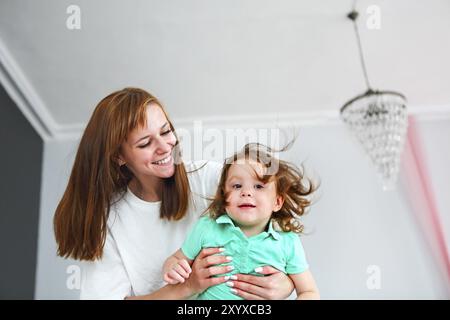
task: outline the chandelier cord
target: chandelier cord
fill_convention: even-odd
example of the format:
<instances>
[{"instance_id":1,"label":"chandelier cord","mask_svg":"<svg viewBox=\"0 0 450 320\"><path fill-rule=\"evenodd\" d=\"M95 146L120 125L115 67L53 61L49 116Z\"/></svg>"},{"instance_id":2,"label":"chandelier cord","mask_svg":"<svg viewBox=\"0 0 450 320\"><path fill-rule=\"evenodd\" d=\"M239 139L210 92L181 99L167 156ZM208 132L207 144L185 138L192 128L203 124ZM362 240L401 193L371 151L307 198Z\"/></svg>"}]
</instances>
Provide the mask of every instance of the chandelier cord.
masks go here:
<instances>
[{"instance_id":1,"label":"chandelier cord","mask_svg":"<svg viewBox=\"0 0 450 320\"><path fill-rule=\"evenodd\" d=\"M352 10L347 16L348 18L352 20L356 37L357 40L359 56L361 64L363 71L365 81L369 92L373 91L371 88L369 81L366 65L364 57L363 52L360 35L358 26L356 21L358 17L359 13L356 10L356 4L357 0L354 0Z\"/></svg>"}]
</instances>

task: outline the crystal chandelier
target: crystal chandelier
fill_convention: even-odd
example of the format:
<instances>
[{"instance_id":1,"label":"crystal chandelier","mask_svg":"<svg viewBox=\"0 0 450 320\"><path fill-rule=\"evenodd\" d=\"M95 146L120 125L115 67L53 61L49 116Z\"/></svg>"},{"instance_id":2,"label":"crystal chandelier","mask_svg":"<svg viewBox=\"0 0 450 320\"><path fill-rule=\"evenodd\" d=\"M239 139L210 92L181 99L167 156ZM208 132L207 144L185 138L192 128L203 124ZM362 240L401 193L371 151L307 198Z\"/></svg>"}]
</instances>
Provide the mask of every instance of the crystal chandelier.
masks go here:
<instances>
[{"instance_id":1,"label":"crystal chandelier","mask_svg":"<svg viewBox=\"0 0 450 320\"><path fill-rule=\"evenodd\" d=\"M406 98L400 93L392 91L383 91L373 90L370 85L364 60L358 27L356 21L358 13L353 7L353 11L348 14L348 18L352 20L358 44L360 58L366 84L368 88L366 92L353 98L343 105L340 111L341 118L357 138L372 161L381 177L384 190L394 189L400 166L400 160L404 145L408 123L406 102Z\"/></svg>"}]
</instances>

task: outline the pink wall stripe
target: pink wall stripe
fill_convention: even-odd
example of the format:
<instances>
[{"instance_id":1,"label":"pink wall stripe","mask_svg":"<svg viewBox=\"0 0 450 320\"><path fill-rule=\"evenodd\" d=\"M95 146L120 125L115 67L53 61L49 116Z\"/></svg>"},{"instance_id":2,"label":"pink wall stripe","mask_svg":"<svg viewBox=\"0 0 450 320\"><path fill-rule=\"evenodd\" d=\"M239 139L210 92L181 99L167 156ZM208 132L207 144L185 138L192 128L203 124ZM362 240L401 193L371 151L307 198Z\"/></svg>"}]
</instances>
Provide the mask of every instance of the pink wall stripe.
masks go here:
<instances>
[{"instance_id":1,"label":"pink wall stripe","mask_svg":"<svg viewBox=\"0 0 450 320\"><path fill-rule=\"evenodd\" d=\"M436 259L439 269L442 270L443 283L446 287L447 292L450 296L450 256L437 206L432 188L430 175L427 171L427 167L416 123L414 118L410 115L409 120L408 134L402 161L402 175L403 185L408 196L411 206L416 216L416 220L419 224L419 228L424 234L433 251L432 254Z\"/></svg>"}]
</instances>

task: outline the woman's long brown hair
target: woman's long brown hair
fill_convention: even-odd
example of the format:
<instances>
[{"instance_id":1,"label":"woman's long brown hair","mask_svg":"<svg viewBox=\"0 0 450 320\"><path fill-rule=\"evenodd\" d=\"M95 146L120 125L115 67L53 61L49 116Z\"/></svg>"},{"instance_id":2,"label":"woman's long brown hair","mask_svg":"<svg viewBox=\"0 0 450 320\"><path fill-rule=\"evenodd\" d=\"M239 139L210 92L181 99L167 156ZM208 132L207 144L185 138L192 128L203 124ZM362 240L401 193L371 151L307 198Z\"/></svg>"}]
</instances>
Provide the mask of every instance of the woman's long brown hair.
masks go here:
<instances>
[{"instance_id":1,"label":"woman's long brown hair","mask_svg":"<svg viewBox=\"0 0 450 320\"><path fill-rule=\"evenodd\" d=\"M107 231L107 222L112 201L125 193L128 184L132 177L131 172L124 166L119 166L118 158L121 144L126 140L129 132L138 126L145 126L147 120L146 111L149 103L155 103L159 105L164 113L172 130L174 129L161 103L149 93L141 89L135 88L126 88L109 95L99 102L90 119L81 139L66 190L56 210L54 218L54 230L58 249L57 254L63 257L91 261L102 257ZM165 179L160 192L161 201L160 218L170 220L179 220L185 216L188 206L190 195L189 183L184 165L179 157L178 146L178 137L174 153L175 167L175 174L170 178Z\"/></svg>"}]
</instances>

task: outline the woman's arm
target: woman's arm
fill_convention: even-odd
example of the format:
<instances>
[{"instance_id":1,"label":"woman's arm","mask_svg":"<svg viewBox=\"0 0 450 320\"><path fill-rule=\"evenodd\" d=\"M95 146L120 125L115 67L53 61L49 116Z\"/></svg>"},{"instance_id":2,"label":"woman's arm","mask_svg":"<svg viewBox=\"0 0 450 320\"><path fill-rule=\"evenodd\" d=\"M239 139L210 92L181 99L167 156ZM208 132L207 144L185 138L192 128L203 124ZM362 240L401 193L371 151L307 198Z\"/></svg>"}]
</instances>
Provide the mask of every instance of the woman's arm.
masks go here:
<instances>
[{"instance_id":1,"label":"woman's arm","mask_svg":"<svg viewBox=\"0 0 450 320\"><path fill-rule=\"evenodd\" d=\"M277 300L286 299L292 292L294 288L294 285L291 279L284 273L270 266L266 266L256 272L266 275L264 277L241 274L236 274L237 279L233 281L229 281L232 283L232 287L236 290L235 294L247 300Z\"/></svg>"},{"instance_id":2,"label":"woman's arm","mask_svg":"<svg viewBox=\"0 0 450 320\"><path fill-rule=\"evenodd\" d=\"M125 299L136 300L169 300L188 299L197 294L202 292L212 285L216 285L227 281L230 278L225 276L219 277L212 277L215 275L228 273L227 266L215 266L218 264L229 262L224 255L216 255L222 252L220 248L206 248L201 251L192 264L192 272L187 280L183 283L172 285L167 285L160 289L150 294L141 296L129 297Z\"/></svg>"},{"instance_id":3,"label":"woman's arm","mask_svg":"<svg viewBox=\"0 0 450 320\"><path fill-rule=\"evenodd\" d=\"M293 281L296 289L297 295L297 300L316 300L320 299L320 295L314 279L311 272L308 270L304 272L299 274L291 274L290 277Z\"/></svg>"}]
</instances>

